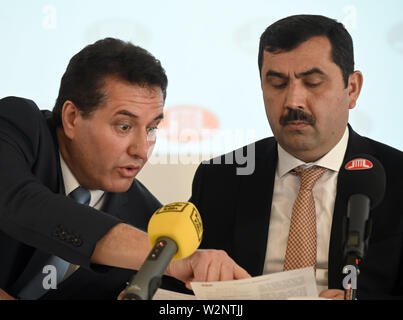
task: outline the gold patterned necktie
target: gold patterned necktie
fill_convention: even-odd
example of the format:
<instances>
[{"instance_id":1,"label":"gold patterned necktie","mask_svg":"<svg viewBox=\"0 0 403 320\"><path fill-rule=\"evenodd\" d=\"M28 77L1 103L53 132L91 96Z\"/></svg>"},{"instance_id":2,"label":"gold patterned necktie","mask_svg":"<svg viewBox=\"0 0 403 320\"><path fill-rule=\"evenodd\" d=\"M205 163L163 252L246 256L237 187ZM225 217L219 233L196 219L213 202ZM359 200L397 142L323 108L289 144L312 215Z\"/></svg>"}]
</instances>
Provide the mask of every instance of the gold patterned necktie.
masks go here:
<instances>
[{"instance_id":1,"label":"gold patterned necktie","mask_svg":"<svg viewBox=\"0 0 403 320\"><path fill-rule=\"evenodd\" d=\"M298 167L294 169L292 173L300 177L301 183L299 192L293 206L291 221L284 264L284 271L297 269L312 266L316 272L316 253L317 247L316 238L317 234L316 225L316 213L314 200L312 190L316 182L324 173L328 169L315 166L304 170Z\"/></svg>"}]
</instances>

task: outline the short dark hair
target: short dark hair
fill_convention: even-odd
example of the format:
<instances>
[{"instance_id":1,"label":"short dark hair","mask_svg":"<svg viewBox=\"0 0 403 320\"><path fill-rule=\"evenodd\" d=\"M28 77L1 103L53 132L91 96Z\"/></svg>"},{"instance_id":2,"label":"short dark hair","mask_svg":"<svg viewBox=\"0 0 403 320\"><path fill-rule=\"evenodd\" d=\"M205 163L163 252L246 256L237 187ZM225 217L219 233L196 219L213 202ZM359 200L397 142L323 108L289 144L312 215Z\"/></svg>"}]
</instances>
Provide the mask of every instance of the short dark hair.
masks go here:
<instances>
[{"instance_id":1,"label":"short dark hair","mask_svg":"<svg viewBox=\"0 0 403 320\"><path fill-rule=\"evenodd\" d=\"M332 48L332 58L334 63L340 67L343 77L345 85L347 88L349 75L354 72L354 59L353 42L350 35L343 25L343 24L327 17L318 15L296 15L287 17L276 22L269 26L263 33L260 38L258 59L259 72L261 72L263 61L263 51L275 53L291 51L304 42L315 36L326 36L330 41Z\"/></svg>"},{"instance_id":2,"label":"short dark hair","mask_svg":"<svg viewBox=\"0 0 403 320\"><path fill-rule=\"evenodd\" d=\"M168 81L165 71L162 67L160 61L144 49L129 42L125 42L121 40L112 38L105 38L87 46L71 58L66 70L61 80L59 92L53 111L53 116L58 126L62 127L62 108L66 100L71 100L86 117L104 101L105 97L103 90L106 77L112 76L127 82L140 85L144 87L156 85L160 87L165 101Z\"/></svg>"}]
</instances>

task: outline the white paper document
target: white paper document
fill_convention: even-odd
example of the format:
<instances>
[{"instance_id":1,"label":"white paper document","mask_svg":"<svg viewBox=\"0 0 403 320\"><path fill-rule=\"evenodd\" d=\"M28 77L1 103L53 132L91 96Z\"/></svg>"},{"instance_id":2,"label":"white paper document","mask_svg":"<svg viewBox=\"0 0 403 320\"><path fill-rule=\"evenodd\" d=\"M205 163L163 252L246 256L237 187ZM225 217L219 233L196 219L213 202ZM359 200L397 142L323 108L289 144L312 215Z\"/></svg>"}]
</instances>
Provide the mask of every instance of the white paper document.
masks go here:
<instances>
[{"instance_id":1,"label":"white paper document","mask_svg":"<svg viewBox=\"0 0 403 320\"><path fill-rule=\"evenodd\" d=\"M159 288L156 292L152 299L153 300L196 300L196 297L193 295L180 293L172 291Z\"/></svg>"},{"instance_id":2,"label":"white paper document","mask_svg":"<svg viewBox=\"0 0 403 320\"><path fill-rule=\"evenodd\" d=\"M216 282L192 282L192 286L195 296L172 293L169 291L159 289L153 299L164 300L185 300L189 299L208 300L282 300L296 298L310 298L314 299L318 297L318 293L313 267L276 273L240 280Z\"/></svg>"}]
</instances>

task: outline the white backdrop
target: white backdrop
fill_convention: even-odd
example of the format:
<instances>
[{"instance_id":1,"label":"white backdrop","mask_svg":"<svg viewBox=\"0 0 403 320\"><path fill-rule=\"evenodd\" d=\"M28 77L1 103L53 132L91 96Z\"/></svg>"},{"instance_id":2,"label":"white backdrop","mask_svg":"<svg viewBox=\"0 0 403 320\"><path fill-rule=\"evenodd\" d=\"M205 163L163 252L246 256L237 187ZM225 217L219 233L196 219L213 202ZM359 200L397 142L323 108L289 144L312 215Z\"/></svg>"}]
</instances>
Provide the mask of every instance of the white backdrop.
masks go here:
<instances>
[{"instance_id":1,"label":"white backdrop","mask_svg":"<svg viewBox=\"0 0 403 320\"><path fill-rule=\"evenodd\" d=\"M156 0L152 1L122 0L0 0L0 97L15 95L32 99L43 109L51 109L57 96L60 80L70 58L85 46L107 36L128 40L147 49L159 59L167 72L169 81L166 111L177 110L170 114L171 123L199 130L213 129L202 139L191 135L177 141L159 136L155 153L221 153L272 134L266 119L261 93L257 63L258 42L260 35L268 25L279 19L292 14L306 13L327 15L343 22L354 39L356 68L364 73L364 87L357 106L351 113L350 123L360 133L403 150L401 119L403 115L402 93L403 55L403 0L376 1L372 0L309 1L291 0L286 1L258 0L241 1L227 0Z\"/></svg>"}]
</instances>

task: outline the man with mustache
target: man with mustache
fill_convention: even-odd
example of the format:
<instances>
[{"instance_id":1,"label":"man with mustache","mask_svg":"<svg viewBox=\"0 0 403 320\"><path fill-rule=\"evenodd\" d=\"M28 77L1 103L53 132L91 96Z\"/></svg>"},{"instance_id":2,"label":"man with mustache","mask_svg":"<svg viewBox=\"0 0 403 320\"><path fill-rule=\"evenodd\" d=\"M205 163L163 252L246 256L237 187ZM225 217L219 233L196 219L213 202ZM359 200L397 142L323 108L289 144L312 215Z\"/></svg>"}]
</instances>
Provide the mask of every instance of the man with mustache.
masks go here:
<instances>
[{"instance_id":1,"label":"man with mustache","mask_svg":"<svg viewBox=\"0 0 403 320\"><path fill-rule=\"evenodd\" d=\"M72 58L62 79L58 97L53 111L40 111L33 101L15 97L0 99L0 289L0 299L20 298L25 299L116 299L135 270L139 269L151 249L145 230L150 216L162 205L135 177L147 161L156 140L156 130L162 118L167 86L167 77L159 61L144 49L117 39L106 38L84 48ZM198 251L188 258L172 262L165 273L187 283L191 281L222 280L248 277L247 273L221 250ZM44 281L48 273L41 271L53 266L61 278L56 287L45 288Z\"/></svg>"},{"instance_id":2,"label":"man with mustache","mask_svg":"<svg viewBox=\"0 0 403 320\"><path fill-rule=\"evenodd\" d=\"M308 266L315 267L317 283L321 297L343 299L343 219L346 213L346 203L340 199L340 169L345 160L356 154L363 153L374 156L384 165L386 173L386 194L381 204L371 212L373 224L367 255L360 268L358 295L359 299L403 297L403 272L401 268L403 253L403 203L401 199L403 187L403 152L356 134L348 123L349 113L356 105L363 82L363 73L354 70L353 42L350 35L341 23L327 17L314 15L296 15L279 20L266 29L260 39L258 63L264 102L267 116L274 137L264 139L234 152L200 165L194 177L191 201L199 208L205 227L203 246L223 249L253 276ZM254 155L245 158L254 163L254 172L249 175L238 175L239 165L226 163L226 159L236 159L236 152L247 152L254 149ZM313 212L308 223L302 224L300 213ZM315 182L309 186L301 186L304 176ZM302 231L294 232L303 225Z\"/></svg>"}]
</instances>

